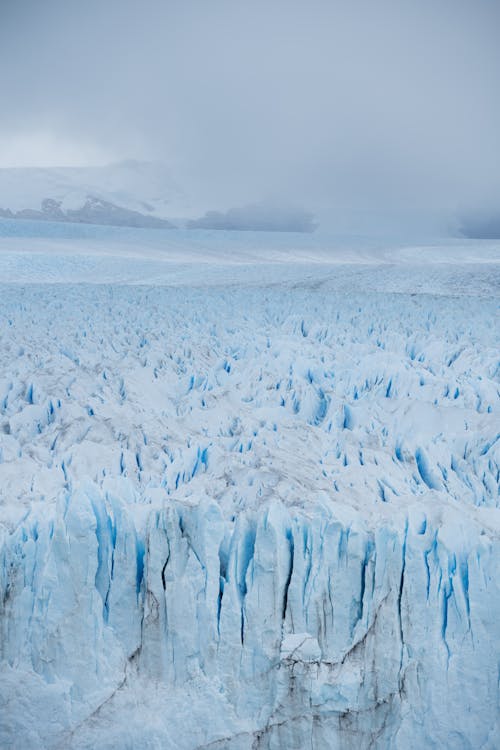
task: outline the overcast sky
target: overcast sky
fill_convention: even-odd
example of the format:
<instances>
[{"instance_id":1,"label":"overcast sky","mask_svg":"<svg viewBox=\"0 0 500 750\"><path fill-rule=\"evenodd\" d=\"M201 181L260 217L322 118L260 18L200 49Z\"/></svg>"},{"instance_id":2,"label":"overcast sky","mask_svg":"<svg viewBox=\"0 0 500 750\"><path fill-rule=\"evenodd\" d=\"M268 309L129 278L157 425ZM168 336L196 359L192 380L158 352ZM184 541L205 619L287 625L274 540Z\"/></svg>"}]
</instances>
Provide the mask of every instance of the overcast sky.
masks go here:
<instances>
[{"instance_id":1,"label":"overcast sky","mask_svg":"<svg viewBox=\"0 0 500 750\"><path fill-rule=\"evenodd\" d=\"M196 186L216 208L269 195L282 195L310 207L371 211L415 211L423 215L500 203L500 0L327 1L261 1L177 0L0 0L0 166L94 164L125 158L160 160L171 166L178 181Z\"/></svg>"}]
</instances>

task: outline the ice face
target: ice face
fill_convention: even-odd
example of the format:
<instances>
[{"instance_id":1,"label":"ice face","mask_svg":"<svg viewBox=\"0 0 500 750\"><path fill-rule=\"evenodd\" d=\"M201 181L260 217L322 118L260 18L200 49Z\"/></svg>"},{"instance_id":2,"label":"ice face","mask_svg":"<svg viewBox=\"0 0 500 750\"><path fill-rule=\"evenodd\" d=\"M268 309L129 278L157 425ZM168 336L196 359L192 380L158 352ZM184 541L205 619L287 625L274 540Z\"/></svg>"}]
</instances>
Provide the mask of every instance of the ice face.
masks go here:
<instances>
[{"instance_id":1,"label":"ice face","mask_svg":"<svg viewBox=\"0 0 500 750\"><path fill-rule=\"evenodd\" d=\"M278 285L275 267L268 282L243 284L219 271L217 284L171 286L4 284L1 289L0 447L2 651L0 743L5 747L142 748L493 748L498 745L499 559L498 302L493 296L477 296L473 281L484 277L462 264L432 269L440 295L406 293L425 288L429 268L402 264L392 278L404 278L404 289L385 294L368 290L368 279L390 271L340 265L306 280L297 262ZM54 257L40 255L42 267L58 272Z\"/></svg>"}]
</instances>

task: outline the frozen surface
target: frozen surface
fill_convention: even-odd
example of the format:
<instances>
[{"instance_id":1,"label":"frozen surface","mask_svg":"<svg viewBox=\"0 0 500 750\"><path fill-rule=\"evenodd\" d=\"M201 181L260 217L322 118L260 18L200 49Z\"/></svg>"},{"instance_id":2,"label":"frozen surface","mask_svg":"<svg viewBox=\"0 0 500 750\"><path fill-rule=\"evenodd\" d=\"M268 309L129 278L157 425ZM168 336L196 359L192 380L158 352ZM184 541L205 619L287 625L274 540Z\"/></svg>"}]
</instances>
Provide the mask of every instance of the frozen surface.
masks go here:
<instances>
[{"instance_id":1,"label":"frozen surface","mask_svg":"<svg viewBox=\"0 0 500 750\"><path fill-rule=\"evenodd\" d=\"M29 237L21 230L0 240L0 479L2 635L0 746L8 748L225 748L233 750L256 748L495 748L499 746L499 477L500 473L498 255L493 243L388 247L283 236L259 238L173 232L170 242L130 233L97 231L81 236Z\"/></svg>"}]
</instances>

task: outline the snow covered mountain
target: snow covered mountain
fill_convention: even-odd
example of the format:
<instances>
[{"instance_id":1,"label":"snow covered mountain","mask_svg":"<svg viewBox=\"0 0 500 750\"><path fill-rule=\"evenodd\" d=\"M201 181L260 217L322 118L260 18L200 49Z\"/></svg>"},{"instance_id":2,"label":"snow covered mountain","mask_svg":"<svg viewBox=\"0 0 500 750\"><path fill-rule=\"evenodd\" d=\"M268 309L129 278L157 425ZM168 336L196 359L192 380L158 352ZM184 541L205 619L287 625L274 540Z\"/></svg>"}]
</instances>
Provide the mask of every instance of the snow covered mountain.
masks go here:
<instances>
[{"instance_id":1,"label":"snow covered mountain","mask_svg":"<svg viewBox=\"0 0 500 750\"><path fill-rule=\"evenodd\" d=\"M250 750L254 748L498 748L499 741L498 684L500 600L498 313L499 269L497 247L482 243L411 248L333 249L317 237L265 236L260 253L250 233L144 232L103 229L92 238L1 237L0 480L2 632L0 745L7 748L145 748Z\"/></svg>"},{"instance_id":2,"label":"snow covered mountain","mask_svg":"<svg viewBox=\"0 0 500 750\"><path fill-rule=\"evenodd\" d=\"M189 215L189 202L167 168L160 164L130 160L99 167L23 168L0 169L0 208L6 213L43 211L43 203L47 201L55 202L68 221L82 221L82 213L90 201L98 201L123 210L136 212L143 216L144 226L148 226L145 220L150 217L150 225L154 224L155 219L168 219L179 216ZM105 223L123 223L124 218L109 212ZM18 218L44 218L37 216L25 215L21 214ZM102 223L94 212L93 217L97 223ZM54 214L51 219L61 220L61 216Z\"/></svg>"},{"instance_id":3,"label":"snow covered mountain","mask_svg":"<svg viewBox=\"0 0 500 750\"><path fill-rule=\"evenodd\" d=\"M99 167L31 168L0 168L0 219L65 222L148 228L169 228L177 224L194 229L285 231L312 232L316 226L313 215L300 209L277 202L263 202L230 209L225 212L206 210L207 206L184 192L173 178L171 172L162 164L129 160Z\"/></svg>"},{"instance_id":4,"label":"snow covered mountain","mask_svg":"<svg viewBox=\"0 0 500 750\"><path fill-rule=\"evenodd\" d=\"M173 224L166 220L162 219L118 206L108 201L88 195L83 205L77 209L62 209L62 201L47 198L42 201L40 210L32 209L23 209L14 213L9 209L0 209L0 218L22 220L77 223L145 228L173 228Z\"/></svg>"}]
</instances>

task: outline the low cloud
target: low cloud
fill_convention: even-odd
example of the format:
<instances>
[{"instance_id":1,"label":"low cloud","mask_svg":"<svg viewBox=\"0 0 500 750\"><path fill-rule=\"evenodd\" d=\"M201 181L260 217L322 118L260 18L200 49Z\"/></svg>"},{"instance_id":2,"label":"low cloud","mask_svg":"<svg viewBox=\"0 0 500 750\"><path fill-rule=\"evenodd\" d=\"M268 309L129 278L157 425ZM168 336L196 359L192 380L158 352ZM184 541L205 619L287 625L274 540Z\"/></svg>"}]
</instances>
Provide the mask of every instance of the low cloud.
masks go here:
<instances>
[{"instance_id":1,"label":"low cloud","mask_svg":"<svg viewBox=\"0 0 500 750\"><path fill-rule=\"evenodd\" d=\"M129 157L164 161L200 205L225 207L256 202L269 195L310 207L320 218L359 216L429 223L457 212L457 208L496 202L500 193L500 58L500 3L480 0L438 0L420 3L397 0L338 2L325 0L260 2L129 0L75 3L59 0L5 0L0 7L0 79L1 83L0 156L8 163L9 142L25 142L9 163L31 152L36 162L67 162L73 153L78 163Z\"/></svg>"}]
</instances>

